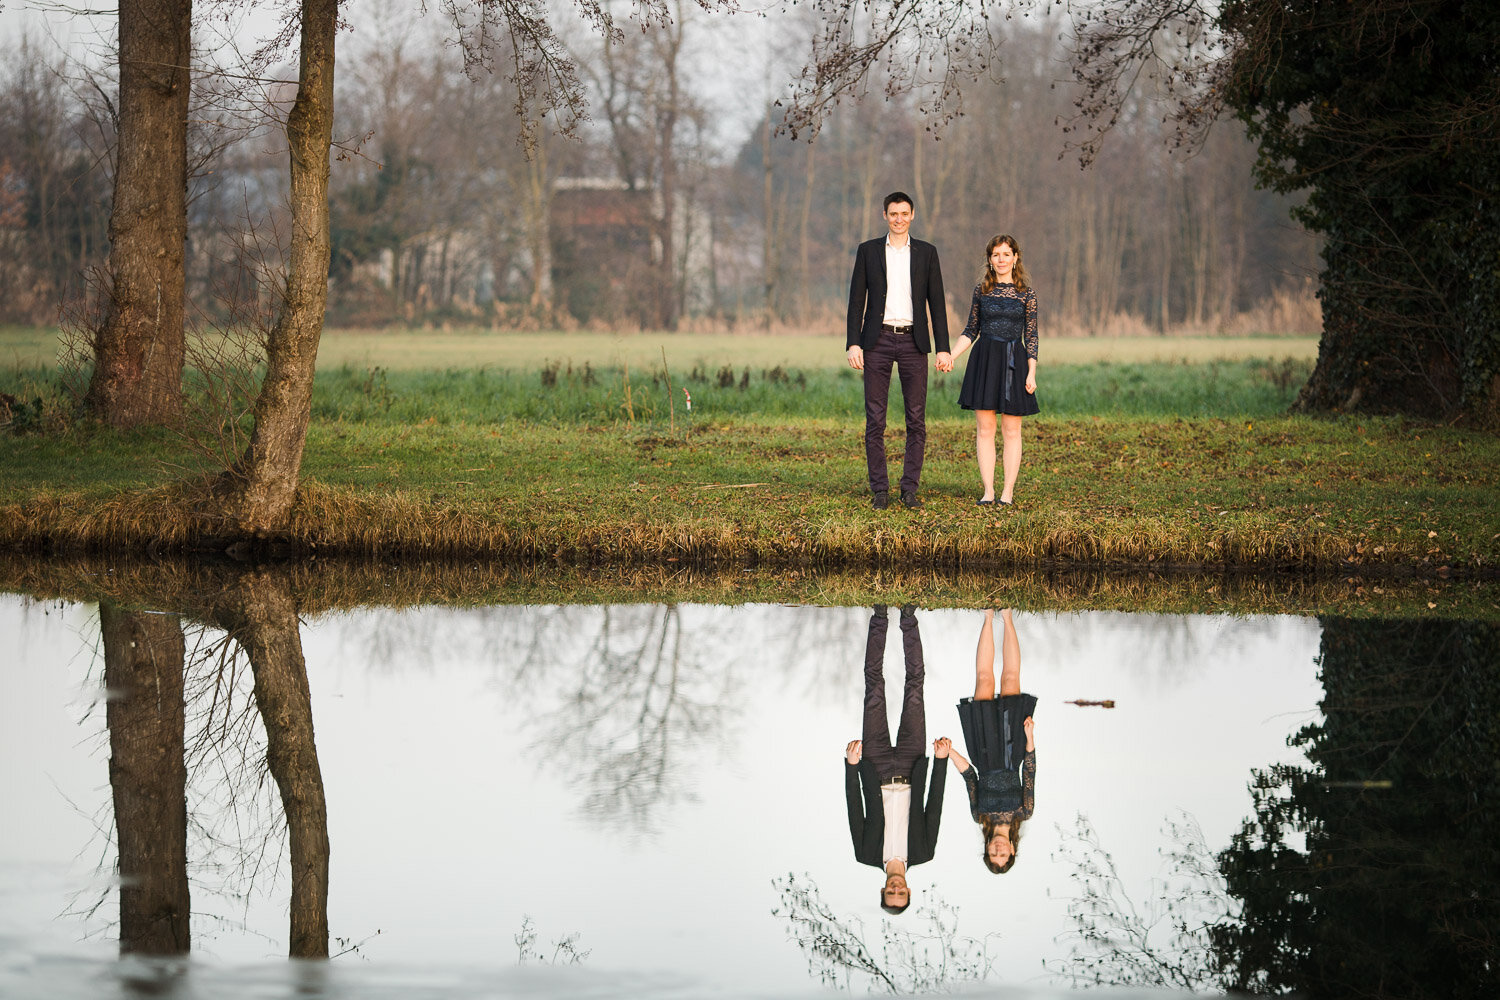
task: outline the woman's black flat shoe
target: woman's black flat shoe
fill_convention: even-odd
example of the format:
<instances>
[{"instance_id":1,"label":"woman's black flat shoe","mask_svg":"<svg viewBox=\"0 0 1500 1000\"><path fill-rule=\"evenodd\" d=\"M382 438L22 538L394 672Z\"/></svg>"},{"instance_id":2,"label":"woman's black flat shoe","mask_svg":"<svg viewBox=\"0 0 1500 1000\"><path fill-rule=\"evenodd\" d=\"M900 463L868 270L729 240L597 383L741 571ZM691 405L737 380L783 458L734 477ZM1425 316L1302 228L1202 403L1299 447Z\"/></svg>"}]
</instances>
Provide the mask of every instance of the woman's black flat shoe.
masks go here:
<instances>
[{"instance_id":1,"label":"woman's black flat shoe","mask_svg":"<svg viewBox=\"0 0 1500 1000\"><path fill-rule=\"evenodd\" d=\"M992 505L996 502L993 499L989 500L981 499L976 500L976 506L985 506Z\"/></svg>"}]
</instances>

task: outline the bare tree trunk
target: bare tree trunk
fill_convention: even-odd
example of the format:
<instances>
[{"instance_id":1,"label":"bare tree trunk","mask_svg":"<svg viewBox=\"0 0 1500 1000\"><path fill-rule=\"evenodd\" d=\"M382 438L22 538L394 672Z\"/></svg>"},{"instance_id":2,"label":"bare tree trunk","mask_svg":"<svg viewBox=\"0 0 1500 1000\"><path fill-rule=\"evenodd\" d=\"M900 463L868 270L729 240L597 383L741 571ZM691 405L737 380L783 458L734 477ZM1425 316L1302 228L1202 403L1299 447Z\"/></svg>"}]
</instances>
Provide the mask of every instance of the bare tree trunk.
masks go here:
<instances>
[{"instance_id":1,"label":"bare tree trunk","mask_svg":"<svg viewBox=\"0 0 1500 1000\"><path fill-rule=\"evenodd\" d=\"M777 276L779 265L775 236L775 216L772 129L772 107L768 104L763 125L761 140L763 192L763 277L764 299L764 325L769 329L775 312L777 293Z\"/></svg>"},{"instance_id":2,"label":"bare tree trunk","mask_svg":"<svg viewBox=\"0 0 1500 1000\"><path fill-rule=\"evenodd\" d=\"M526 236L531 258L532 284L530 303L532 313L545 322L550 322L553 314L553 299L550 216L552 201L551 179L548 172L546 140L542 139L529 149L528 164L529 196L526 217Z\"/></svg>"},{"instance_id":3,"label":"bare tree trunk","mask_svg":"<svg viewBox=\"0 0 1500 1000\"><path fill-rule=\"evenodd\" d=\"M228 522L241 532L260 533L275 530L286 522L295 499L308 426L316 356L325 312L330 255L329 156L331 141L337 0L303 0L299 88L286 124L290 161L290 200L292 231L288 273L281 312L267 340L267 371L254 407L254 428L245 454L220 480L220 493Z\"/></svg>"},{"instance_id":4,"label":"bare tree trunk","mask_svg":"<svg viewBox=\"0 0 1500 1000\"><path fill-rule=\"evenodd\" d=\"M1159 260L1159 332L1164 334L1169 330L1173 244L1172 239L1173 202L1170 192L1170 181L1163 181L1163 210L1158 223L1161 245Z\"/></svg>"},{"instance_id":5,"label":"bare tree trunk","mask_svg":"<svg viewBox=\"0 0 1500 1000\"><path fill-rule=\"evenodd\" d=\"M295 602L287 582L271 573L254 570L227 587L215 610L215 617L245 651L255 679L254 694L266 731L268 768L277 785L288 825L292 884L290 915L289 956L296 958L327 958L329 939L327 908L330 847L324 787L315 742L310 692L300 640L300 626Z\"/></svg>"},{"instance_id":6,"label":"bare tree trunk","mask_svg":"<svg viewBox=\"0 0 1500 1000\"><path fill-rule=\"evenodd\" d=\"M676 17L668 24L658 29L661 44L658 49L666 79L666 99L658 114L661 213L660 218L661 261L658 276L658 320L663 330L676 330L679 320L675 276L677 267L675 222L678 165L675 133L680 107L679 59L684 35L683 10L679 3Z\"/></svg>"},{"instance_id":7,"label":"bare tree trunk","mask_svg":"<svg viewBox=\"0 0 1500 1000\"><path fill-rule=\"evenodd\" d=\"M124 611L105 601L99 608L105 663L104 681L108 696L106 714L110 740L109 772L117 833L120 885L120 949L122 954L175 955L190 951L190 895L186 867L186 823L183 678L185 643L179 619L174 615Z\"/></svg>"},{"instance_id":8,"label":"bare tree trunk","mask_svg":"<svg viewBox=\"0 0 1500 1000\"><path fill-rule=\"evenodd\" d=\"M811 246L810 223L816 180L817 146L809 143L805 151L806 161L805 182L799 222L799 235L800 271L799 280L800 296L799 311L803 322L808 321L812 315L812 301Z\"/></svg>"},{"instance_id":9,"label":"bare tree trunk","mask_svg":"<svg viewBox=\"0 0 1500 1000\"><path fill-rule=\"evenodd\" d=\"M117 427L174 423L182 417L181 383L184 360L184 248L186 239L187 115L190 86L191 0L121 0L118 11L120 92L117 166L110 226L109 297L103 322L94 339L94 366L85 403L96 416Z\"/></svg>"}]
</instances>

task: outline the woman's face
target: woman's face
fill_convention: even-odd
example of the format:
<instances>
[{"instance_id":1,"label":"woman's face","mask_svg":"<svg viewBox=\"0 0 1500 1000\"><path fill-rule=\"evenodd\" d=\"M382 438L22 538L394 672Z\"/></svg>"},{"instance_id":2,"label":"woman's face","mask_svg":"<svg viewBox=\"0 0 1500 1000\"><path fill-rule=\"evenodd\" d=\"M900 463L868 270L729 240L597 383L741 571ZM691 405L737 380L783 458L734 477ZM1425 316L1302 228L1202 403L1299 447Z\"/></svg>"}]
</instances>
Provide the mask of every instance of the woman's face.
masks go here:
<instances>
[{"instance_id":1,"label":"woman's face","mask_svg":"<svg viewBox=\"0 0 1500 1000\"><path fill-rule=\"evenodd\" d=\"M997 278L1003 281L1009 280L1017 255L1007 243L1000 243L990 253L990 265Z\"/></svg>"},{"instance_id":2,"label":"woman's face","mask_svg":"<svg viewBox=\"0 0 1500 1000\"><path fill-rule=\"evenodd\" d=\"M1002 867L1009 862L1013 854L1013 846L1009 840L1009 826L1002 826L997 828L987 845L987 856L994 865Z\"/></svg>"}]
</instances>

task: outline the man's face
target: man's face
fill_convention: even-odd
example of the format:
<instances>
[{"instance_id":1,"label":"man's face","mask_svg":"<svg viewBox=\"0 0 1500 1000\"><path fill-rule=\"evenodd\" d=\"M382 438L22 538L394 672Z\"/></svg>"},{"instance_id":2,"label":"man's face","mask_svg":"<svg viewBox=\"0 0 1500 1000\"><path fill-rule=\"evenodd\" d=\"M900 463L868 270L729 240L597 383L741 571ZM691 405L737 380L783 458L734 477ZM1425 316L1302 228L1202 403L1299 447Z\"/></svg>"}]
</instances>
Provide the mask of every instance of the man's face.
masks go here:
<instances>
[{"instance_id":1,"label":"man's face","mask_svg":"<svg viewBox=\"0 0 1500 1000\"><path fill-rule=\"evenodd\" d=\"M882 895L886 905L894 907L904 907L910 902L910 891L904 876L898 875L891 875L887 879Z\"/></svg>"},{"instance_id":2,"label":"man's face","mask_svg":"<svg viewBox=\"0 0 1500 1000\"><path fill-rule=\"evenodd\" d=\"M892 235L905 235L908 231L914 215L914 209L910 203L899 201L891 203L885 210L884 216L888 224L889 230Z\"/></svg>"}]
</instances>

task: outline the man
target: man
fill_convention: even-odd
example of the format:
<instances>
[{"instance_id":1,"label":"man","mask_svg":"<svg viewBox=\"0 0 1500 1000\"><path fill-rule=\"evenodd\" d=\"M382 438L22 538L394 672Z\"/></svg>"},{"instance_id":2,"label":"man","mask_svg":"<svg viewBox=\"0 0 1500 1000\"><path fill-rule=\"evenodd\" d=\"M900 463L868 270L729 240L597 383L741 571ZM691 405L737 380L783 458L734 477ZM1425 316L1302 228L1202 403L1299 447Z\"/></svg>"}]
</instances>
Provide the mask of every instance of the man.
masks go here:
<instances>
[{"instance_id":1,"label":"man","mask_svg":"<svg viewBox=\"0 0 1500 1000\"><path fill-rule=\"evenodd\" d=\"M941 763L933 771L925 805L922 796L930 761L925 757L924 660L913 607L902 607L900 618L905 668L905 686L896 743L891 745L886 709L883 669L888 620L885 608L877 605L870 620L865 656L863 737L846 745L845 789L849 823L856 861L884 869L886 876L880 903L888 912L899 914L910 904L911 894L905 877L909 868L933 858L939 830L946 765ZM946 738L934 742L934 755L942 762L952 746Z\"/></svg>"},{"instance_id":2,"label":"man","mask_svg":"<svg viewBox=\"0 0 1500 1000\"><path fill-rule=\"evenodd\" d=\"M946 309L938 253L932 244L910 238L909 231L914 215L913 201L905 192L894 192L884 199L883 211L888 230L887 236L862 243L857 250L851 285L847 320L846 357L851 368L864 372L865 444L872 505L884 510L890 502L884 438L892 364L899 370L905 413L906 443L899 497L909 510L921 507L918 490L925 447L926 356L935 343L937 368L945 371L951 363Z\"/></svg>"}]
</instances>

